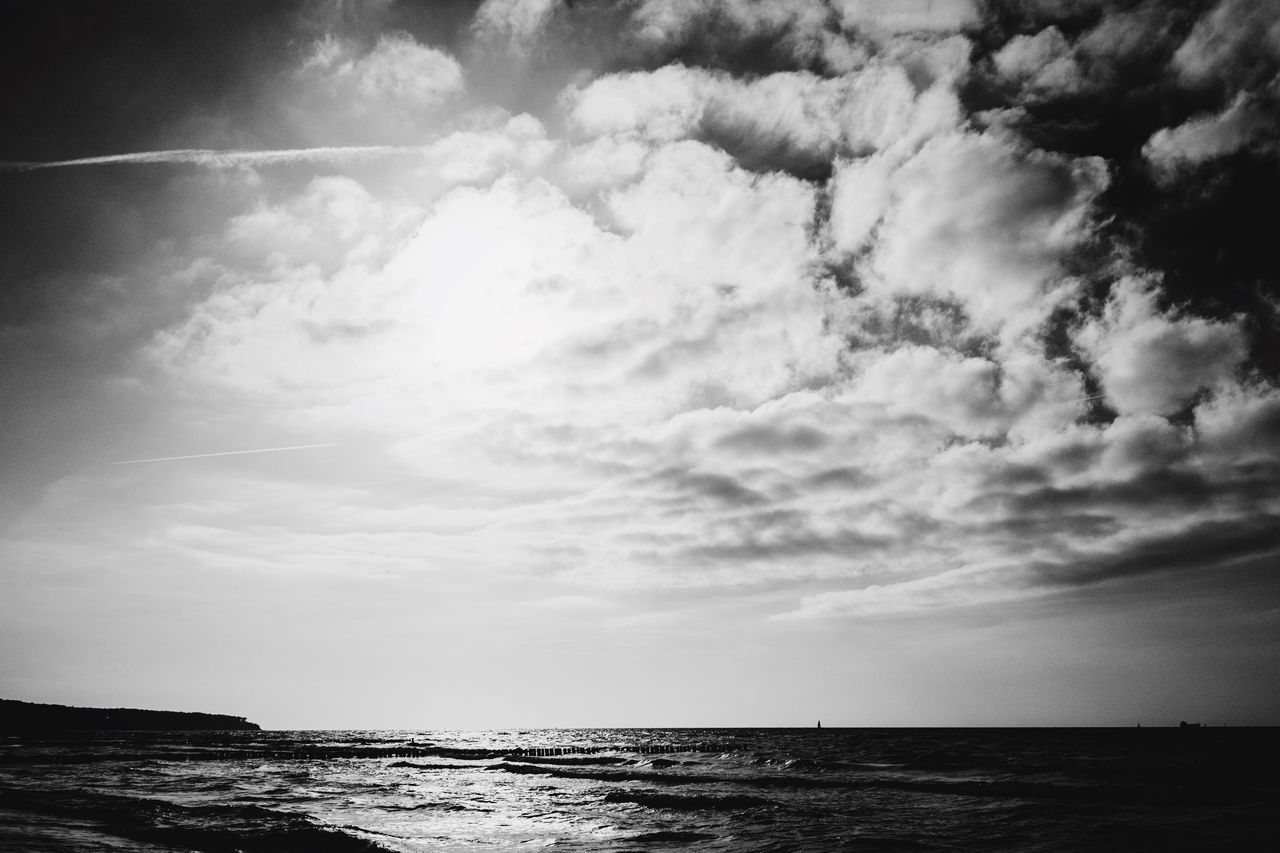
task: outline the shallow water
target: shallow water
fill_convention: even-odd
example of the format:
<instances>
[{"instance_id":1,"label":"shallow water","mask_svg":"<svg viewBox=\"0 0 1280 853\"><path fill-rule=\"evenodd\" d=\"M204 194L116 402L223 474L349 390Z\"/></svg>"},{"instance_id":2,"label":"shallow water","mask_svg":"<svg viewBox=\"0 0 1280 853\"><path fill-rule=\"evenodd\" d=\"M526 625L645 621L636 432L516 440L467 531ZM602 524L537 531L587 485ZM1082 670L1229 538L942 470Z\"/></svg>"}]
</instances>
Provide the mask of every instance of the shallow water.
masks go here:
<instances>
[{"instance_id":1,"label":"shallow water","mask_svg":"<svg viewBox=\"0 0 1280 853\"><path fill-rule=\"evenodd\" d=\"M291 732L129 733L44 739L0 738L0 850L81 851L463 851L542 848L557 851L703 850L707 851L1248 850L1268 848L1280 834L1277 731L1252 729L905 729L707 730L580 729L467 732Z\"/></svg>"}]
</instances>

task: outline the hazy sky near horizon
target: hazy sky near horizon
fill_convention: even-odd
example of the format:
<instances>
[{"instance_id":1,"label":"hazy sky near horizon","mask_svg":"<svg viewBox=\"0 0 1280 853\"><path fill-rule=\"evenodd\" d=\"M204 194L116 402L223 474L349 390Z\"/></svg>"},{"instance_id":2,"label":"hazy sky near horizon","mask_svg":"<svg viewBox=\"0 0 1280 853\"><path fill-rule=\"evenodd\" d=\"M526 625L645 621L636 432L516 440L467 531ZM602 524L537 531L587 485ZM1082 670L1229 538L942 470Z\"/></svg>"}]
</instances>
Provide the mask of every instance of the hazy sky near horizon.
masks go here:
<instances>
[{"instance_id":1,"label":"hazy sky near horizon","mask_svg":"<svg viewBox=\"0 0 1280 853\"><path fill-rule=\"evenodd\" d=\"M1266 0L760 0L174 3L5 3L0 189L0 697L35 701L236 713L272 728L662 725L1003 725L1280 723L1280 288L1272 208L1280 190L1280 19Z\"/></svg>"}]
</instances>

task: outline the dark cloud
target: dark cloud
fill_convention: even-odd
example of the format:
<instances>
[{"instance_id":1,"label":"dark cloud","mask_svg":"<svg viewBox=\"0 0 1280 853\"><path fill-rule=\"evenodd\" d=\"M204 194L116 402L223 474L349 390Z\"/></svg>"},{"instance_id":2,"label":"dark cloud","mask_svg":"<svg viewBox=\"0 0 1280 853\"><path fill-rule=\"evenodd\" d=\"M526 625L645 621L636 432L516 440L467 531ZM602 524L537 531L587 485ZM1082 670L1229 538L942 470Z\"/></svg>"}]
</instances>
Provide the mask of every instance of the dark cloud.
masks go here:
<instances>
[{"instance_id":1,"label":"dark cloud","mask_svg":"<svg viewBox=\"0 0 1280 853\"><path fill-rule=\"evenodd\" d=\"M1071 585L1093 583L1124 577L1191 570L1215 570L1242 559L1271 555L1280 557L1280 515L1260 514L1243 521L1207 521L1190 526L1171 535L1152 538L1125 548L1122 552L1094 557L1079 556L1070 562L1034 567L1034 573L1042 582Z\"/></svg>"},{"instance_id":2,"label":"dark cloud","mask_svg":"<svg viewBox=\"0 0 1280 853\"><path fill-rule=\"evenodd\" d=\"M727 541L699 544L686 549L685 553L690 559L739 563L745 561L803 560L818 557L837 557L852 561L865 559L872 554L882 552L892 546L892 540L886 537L871 536L853 529L844 529L834 532L818 532L799 522L781 526L753 516L742 530Z\"/></svg>"},{"instance_id":3,"label":"dark cloud","mask_svg":"<svg viewBox=\"0 0 1280 853\"><path fill-rule=\"evenodd\" d=\"M891 299L860 314L847 334L849 345L854 348L907 345L926 346L953 350L967 356L975 357L989 355L993 343L989 337L973 331L970 314L958 300L919 295L896 295Z\"/></svg>"},{"instance_id":4,"label":"dark cloud","mask_svg":"<svg viewBox=\"0 0 1280 853\"><path fill-rule=\"evenodd\" d=\"M761 75L781 71L809 70L821 73L831 67L823 49L824 36L840 39L842 30L838 14L829 4L815 0L786 3L751 3L740 0L717 0L701 3L638 2L631 3L630 35L625 54L618 59L627 66L655 68L672 63L719 69L738 75Z\"/></svg>"},{"instance_id":5,"label":"dark cloud","mask_svg":"<svg viewBox=\"0 0 1280 853\"><path fill-rule=\"evenodd\" d=\"M1159 511L1182 512L1205 508L1213 501L1225 497L1205 477L1194 472L1164 469L1145 472L1127 481L1085 487L1036 489L1007 499L1008 508L1018 516L1031 515L1051 518L1090 509L1115 511L1138 510L1145 514Z\"/></svg>"},{"instance_id":6,"label":"dark cloud","mask_svg":"<svg viewBox=\"0 0 1280 853\"><path fill-rule=\"evenodd\" d=\"M829 442L829 436L820 430L802 425L781 428L762 425L753 425L725 435L717 441L718 445L728 450L769 455L791 451L807 451L819 449Z\"/></svg>"},{"instance_id":7,"label":"dark cloud","mask_svg":"<svg viewBox=\"0 0 1280 853\"><path fill-rule=\"evenodd\" d=\"M668 484L675 489L681 499L710 500L718 504L733 507L742 507L760 504L767 500L764 494L743 484L733 477L726 474L704 472L671 467L658 472L651 477L655 480Z\"/></svg>"},{"instance_id":8,"label":"dark cloud","mask_svg":"<svg viewBox=\"0 0 1280 853\"><path fill-rule=\"evenodd\" d=\"M826 470L811 476L805 481L807 485L818 488L828 488L842 490L854 490L863 488L874 483L876 478L861 469L850 465Z\"/></svg>"}]
</instances>

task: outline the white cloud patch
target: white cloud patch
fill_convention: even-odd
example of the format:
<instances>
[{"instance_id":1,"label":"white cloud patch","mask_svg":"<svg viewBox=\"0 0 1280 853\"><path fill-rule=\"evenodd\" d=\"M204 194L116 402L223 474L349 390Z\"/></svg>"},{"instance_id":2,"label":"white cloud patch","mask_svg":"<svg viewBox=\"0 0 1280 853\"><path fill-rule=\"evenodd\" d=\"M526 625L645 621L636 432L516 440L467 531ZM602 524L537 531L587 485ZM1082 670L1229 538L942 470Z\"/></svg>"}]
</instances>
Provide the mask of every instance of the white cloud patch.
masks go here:
<instances>
[{"instance_id":1,"label":"white cloud patch","mask_svg":"<svg viewBox=\"0 0 1280 853\"><path fill-rule=\"evenodd\" d=\"M1077 339L1095 360L1108 401L1122 414L1139 413L1172 414L1202 389L1214 389L1229 382L1247 355L1247 343L1237 323L1211 321L1196 317L1185 317L1159 311L1155 289L1147 282L1129 278L1117 284L1103 317L1081 329Z\"/></svg>"},{"instance_id":2,"label":"white cloud patch","mask_svg":"<svg viewBox=\"0 0 1280 853\"><path fill-rule=\"evenodd\" d=\"M1072 93L1082 86L1082 72L1073 53L1071 45L1059 29L1051 26L1033 35L1018 35L1009 40L992 58L996 70L1003 79L1016 83L1030 93L1055 96Z\"/></svg>"},{"instance_id":3,"label":"white cloud patch","mask_svg":"<svg viewBox=\"0 0 1280 853\"><path fill-rule=\"evenodd\" d=\"M1184 168L1191 167L1243 149L1261 145L1271 147L1276 146L1277 118L1271 106L1242 93L1221 112L1193 118L1176 127L1163 129L1153 134L1143 148L1143 154L1160 176L1169 176Z\"/></svg>"},{"instance_id":4,"label":"white cloud patch","mask_svg":"<svg viewBox=\"0 0 1280 853\"><path fill-rule=\"evenodd\" d=\"M966 568L948 570L926 578L885 585L873 584L859 589L816 594L802 598L797 610L780 615L784 619L842 618L926 613L959 605L1005 601L1026 596L1029 592L1009 580L1016 572L986 567Z\"/></svg>"},{"instance_id":5,"label":"white cloud patch","mask_svg":"<svg viewBox=\"0 0 1280 853\"><path fill-rule=\"evenodd\" d=\"M1173 68L1188 84L1199 85L1225 80L1240 81L1255 69L1269 67L1274 75L1275 64L1280 60L1280 24L1272 4L1266 0L1221 0L1209 13L1201 17L1173 57Z\"/></svg>"},{"instance_id":6,"label":"white cloud patch","mask_svg":"<svg viewBox=\"0 0 1280 853\"><path fill-rule=\"evenodd\" d=\"M531 42L542 32L561 5L560 0L485 0L474 16L472 27L482 39L506 39L511 46L517 47Z\"/></svg>"},{"instance_id":7,"label":"white cloud patch","mask_svg":"<svg viewBox=\"0 0 1280 853\"><path fill-rule=\"evenodd\" d=\"M638 134L643 139L659 142L698 137L710 139L744 159L757 164L807 162L824 164L840 153L868 153L885 148L908 149L958 121L959 107L954 95L944 83L919 93L902 66L876 62L858 72L830 79L805 72L778 72L745 83L723 73L672 65L653 71L606 76L573 93L567 103L576 129L587 136Z\"/></svg>"},{"instance_id":8,"label":"white cloud patch","mask_svg":"<svg viewBox=\"0 0 1280 853\"><path fill-rule=\"evenodd\" d=\"M939 135L901 165L883 157L848 164L837 176L833 195L832 236L836 248L847 253L868 253L858 265L870 290L886 293L927 294L960 300L976 328L990 333L1025 330L1071 294L1070 284L1062 281L1061 259L1090 235L1089 204L1106 185L1106 166L1097 159L1072 160L1014 146L1001 137L969 134Z\"/></svg>"},{"instance_id":9,"label":"white cloud patch","mask_svg":"<svg viewBox=\"0 0 1280 853\"><path fill-rule=\"evenodd\" d=\"M374 198L359 182L342 176L326 176L315 178L301 194L276 205L261 204L253 211L235 216L228 225L228 246L243 263L258 263L270 268L317 266L323 272L331 272L350 265L368 268L384 261L387 246L394 243L394 235L403 234L412 222L414 212L405 205L385 204Z\"/></svg>"},{"instance_id":10,"label":"white cloud patch","mask_svg":"<svg viewBox=\"0 0 1280 853\"><path fill-rule=\"evenodd\" d=\"M973 0L835 0L834 5L839 11L843 25L848 28L864 28L874 33L954 33L976 24L979 19L979 8Z\"/></svg>"},{"instance_id":11,"label":"white cloud patch","mask_svg":"<svg viewBox=\"0 0 1280 853\"><path fill-rule=\"evenodd\" d=\"M949 433L969 437L1003 433L1007 426L998 418L1004 406L1000 396L1001 371L999 365L987 359L956 357L928 347L906 347L870 362L860 377L858 387L859 396L882 404L888 413L896 417L922 415L945 426Z\"/></svg>"},{"instance_id":12,"label":"white cloud patch","mask_svg":"<svg viewBox=\"0 0 1280 853\"><path fill-rule=\"evenodd\" d=\"M457 60L443 51L419 43L406 33L383 35L370 50L362 50L356 43L331 35L316 43L295 74L295 102L290 105L295 122L316 141L361 139L385 142L421 141L432 125L440 108L463 93L465 86L462 69Z\"/></svg>"}]
</instances>

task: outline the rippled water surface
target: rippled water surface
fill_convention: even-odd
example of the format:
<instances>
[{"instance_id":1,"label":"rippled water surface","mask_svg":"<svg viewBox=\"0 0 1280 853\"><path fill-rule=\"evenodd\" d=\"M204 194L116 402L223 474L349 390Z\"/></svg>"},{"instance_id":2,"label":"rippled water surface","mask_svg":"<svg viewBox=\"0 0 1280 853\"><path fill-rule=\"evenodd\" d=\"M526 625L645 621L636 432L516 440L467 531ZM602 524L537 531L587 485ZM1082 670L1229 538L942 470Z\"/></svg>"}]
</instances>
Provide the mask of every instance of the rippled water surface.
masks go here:
<instances>
[{"instance_id":1,"label":"rippled water surface","mask_svg":"<svg viewBox=\"0 0 1280 853\"><path fill-rule=\"evenodd\" d=\"M1280 739L1274 731L1253 729L709 730L583 729L467 732L292 732L130 733L51 739L0 738L0 849L22 851L465 851L544 848L556 851L694 850L716 851L1039 850L1262 850L1280 837L1275 771Z\"/></svg>"}]
</instances>

